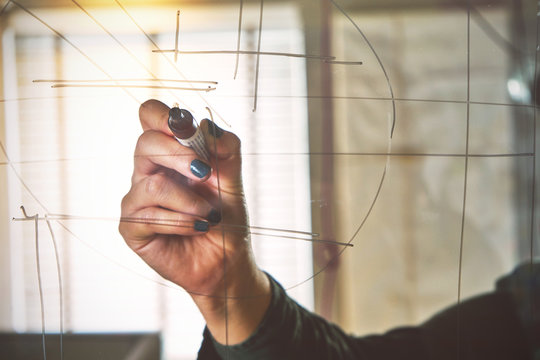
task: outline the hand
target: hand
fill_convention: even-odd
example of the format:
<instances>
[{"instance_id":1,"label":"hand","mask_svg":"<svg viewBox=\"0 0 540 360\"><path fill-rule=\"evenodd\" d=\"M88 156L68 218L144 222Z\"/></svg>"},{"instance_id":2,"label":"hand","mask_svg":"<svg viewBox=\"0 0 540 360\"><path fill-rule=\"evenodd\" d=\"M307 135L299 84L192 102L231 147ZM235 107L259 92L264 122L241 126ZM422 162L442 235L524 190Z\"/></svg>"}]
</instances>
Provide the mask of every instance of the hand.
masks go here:
<instances>
[{"instance_id":1,"label":"hand","mask_svg":"<svg viewBox=\"0 0 540 360\"><path fill-rule=\"evenodd\" d=\"M165 278L179 285L191 294L206 320L211 332L218 341L225 342L223 325L225 313L238 319L232 323L241 324L236 334L229 330L232 335L228 342L241 342L255 329L269 303L269 286L267 278L256 266L250 244L247 215L241 177L240 141L234 134L221 130L207 120L201 123L210 156L209 161L199 158L192 149L182 146L172 135L167 123L169 108L158 100L150 100L141 105L139 113L144 132L140 137L135 150L135 161L131 189L122 201L122 220L118 228L128 245L150 266ZM251 306L255 303L267 305L253 313ZM259 294L263 299L252 297Z\"/></svg>"}]
</instances>

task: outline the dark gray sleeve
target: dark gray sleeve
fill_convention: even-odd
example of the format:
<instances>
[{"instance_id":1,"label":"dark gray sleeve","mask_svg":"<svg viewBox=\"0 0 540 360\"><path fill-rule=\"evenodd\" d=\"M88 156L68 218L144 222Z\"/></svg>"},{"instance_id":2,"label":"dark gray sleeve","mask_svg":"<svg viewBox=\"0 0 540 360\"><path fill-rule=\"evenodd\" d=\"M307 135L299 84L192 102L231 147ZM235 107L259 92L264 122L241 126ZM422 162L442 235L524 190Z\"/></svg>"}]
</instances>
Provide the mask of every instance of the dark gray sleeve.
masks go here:
<instances>
[{"instance_id":1,"label":"dark gray sleeve","mask_svg":"<svg viewBox=\"0 0 540 360\"><path fill-rule=\"evenodd\" d=\"M407 359L422 360L426 359L422 352L420 329L408 328L398 329L381 336L372 336L361 338L354 337L346 334L338 327L328 322L317 315L306 310L287 296L284 290L270 275L272 294L270 305L261 323L253 334L243 343L231 346L225 346L215 341L209 331L205 329L203 343L199 352L199 359L203 360L226 359L242 360L289 359L370 359Z\"/></svg>"},{"instance_id":2,"label":"dark gray sleeve","mask_svg":"<svg viewBox=\"0 0 540 360\"><path fill-rule=\"evenodd\" d=\"M254 333L243 343L231 346L225 346L215 341L209 331L205 329L203 342L198 359L207 360L216 360L220 359L241 360L291 359L374 360L398 359L403 360L476 360L480 359L501 360L532 359L530 348L517 312L514 299L507 293L499 291L469 299L440 312L423 324L415 327L399 328L380 335L356 337L345 334L341 329L313 313L307 311L287 296L284 289L270 276L272 287L271 303L261 323Z\"/></svg>"}]
</instances>

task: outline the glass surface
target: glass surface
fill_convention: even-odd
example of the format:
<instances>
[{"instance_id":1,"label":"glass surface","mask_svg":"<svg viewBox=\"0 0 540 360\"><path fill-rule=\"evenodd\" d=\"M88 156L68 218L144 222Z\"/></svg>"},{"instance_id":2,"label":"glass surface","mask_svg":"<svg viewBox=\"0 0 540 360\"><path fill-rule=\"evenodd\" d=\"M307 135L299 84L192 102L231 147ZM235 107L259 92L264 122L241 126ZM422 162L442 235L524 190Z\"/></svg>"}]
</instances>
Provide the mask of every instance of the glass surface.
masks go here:
<instances>
[{"instance_id":1,"label":"glass surface","mask_svg":"<svg viewBox=\"0 0 540 360\"><path fill-rule=\"evenodd\" d=\"M121 2L110 3L57 1L46 6L32 1L2 2L0 15L2 75L0 113L1 244L9 249L0 259L3 292L10 295L0 315L0 330L22 332L161 332L165 359L193 358L200 344L204 321L186 292L159 277L125 245L117 230L121 199L129 189L135 144L142 131L138 119L138 105L150 97L187 108L200 120L211 115L220 127L236 133L242 141L243 177L250 215L251 239L259 266L274 276L297 301L357 335L383 331L398 325L416 325L443 308L494 288L495 280L520 264L539 256L536 174L536 124L538 111L534 104L537 42L536 2L476 2L460 6L442 1L385 2L384 6L365 1L266 1L260 29L260 1L206 1L202 4ZM180 9L178 59L174 59L177 13ZM20 212L21 204L29 215L39 214L37 225ZM212 86L210 92L170 88ZM41 287L36 268L36 242L39 248ZM177 83L186 79L215 83Z\"/></svg>"}]
</instances>

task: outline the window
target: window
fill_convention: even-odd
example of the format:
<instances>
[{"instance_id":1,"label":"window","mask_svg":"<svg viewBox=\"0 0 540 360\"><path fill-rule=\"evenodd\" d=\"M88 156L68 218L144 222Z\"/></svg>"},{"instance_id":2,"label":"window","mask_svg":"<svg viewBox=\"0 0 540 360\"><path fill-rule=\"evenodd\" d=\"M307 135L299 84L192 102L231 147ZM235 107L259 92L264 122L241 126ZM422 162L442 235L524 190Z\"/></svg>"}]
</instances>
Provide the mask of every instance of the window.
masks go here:
<instances>
[{"instance_id":1,"label":"window","mask_svg":"<svg viewBox=\"0 0 540 360\"><path fill-rule=\"evenodd\" d=\"M123 242L117 230L120 199L129 190L135 143L141 131L138 119L138 104L148 98L158 98L168 104L178 102L190 108L198 119L208 116L204 107L211 106L218 125L226 128L223 118L243 140L244 178L252 226L310 231L310 201L305 72L305 63L303 59L260 57L257 112L252 112L256 59L253 55L240 57L237 80L233 79L235 55L180 55L177 65L171 66L172 54L151 53L155 47L120 7L84 9L113 34L114 39L80 9L72 6L53 10L32 9L36 16L59 31L70 43L58 37L26 12L17 9L10 13L2 39L5 103L2 115L6 125L6 148L13 170L4 162L8 182L7 201L10 217L20 217L19 206L23 204L29 213L70 215L74 218L51 222L59 246L63 289L63 329L70 332L162 331L165 359L192 358L200 345L204 322L187 294L156 276ZM34 228L30 222L11 222L4 240L10 244L9 267L11 271L10 293L12 312L11 321L4 321L4 329L22 332L41 332L41 314L36 271ZM205 50L232 50L236 48L238 8L224 6L219 15L205 7L182 8L180 39L182 49ZM259 265L289 288L309 278L312 272L310 243L280 238L253 235L252 239ZM219 82L216 91L200 96L194 92L147 89L73 88L50 89L51 83L37 83L33 80L69 79L74 80L108 79L106 73L117 79L173 79L214 80ZM262 50L304 53L303 37L295 7L290 6L268 6L265 13ZM55 257L46 222L39 222L39 243L46 332L60 332L60 303ZM176 8L126 8L133 18L162 49L174 48ZM256 50L258 8L246 7L241 49ZM313 308L312 287L308 284L292 290L292 295L308 308ZM295 95L275 101L275 95Z\"/></svg>"}]
</instances>

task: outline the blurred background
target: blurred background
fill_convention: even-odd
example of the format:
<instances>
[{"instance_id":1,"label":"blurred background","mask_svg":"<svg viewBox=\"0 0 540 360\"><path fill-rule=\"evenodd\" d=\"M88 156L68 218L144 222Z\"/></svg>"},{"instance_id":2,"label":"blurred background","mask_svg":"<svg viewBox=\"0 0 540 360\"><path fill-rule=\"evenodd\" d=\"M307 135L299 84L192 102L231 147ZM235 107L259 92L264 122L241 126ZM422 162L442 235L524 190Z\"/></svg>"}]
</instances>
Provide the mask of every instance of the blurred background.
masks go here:
<instances>
[{"instance_id":1,"label":"blurred background","mask_svg":"<svg viewBox=\"0 0 540 360\"><path fill-rule=\"evenodd\" d=\"M418 324L442 308L493 289L496 279L540 255L538 236L536 133L538 94L536 88L538 34L536 2L532 0L497 1L393 0L187 1L93 0L0 1L0 246L0 285L3 296L0 306L1 347L20 358L42 356L43 329L47 356L59 359L62 335L65 359L194 359L202 338L203 320L186 292L160 278L127 248L117 230L122 196L129 190L135 144L142 131L138 119L138 105L150 97L189 109L198 120L209 116L208 107L218 125L241 136L245 181L251 226L270 229L251 235L259 266L274 276L299 303L357 335L380 332L396 326ZM37 231L34 221L22 221L21 204L30 216L38 213ZM216 90L202 91L198 81L216 81ZM178 55L174 56L178 10Z\"/></svg>"}]
</instances>

